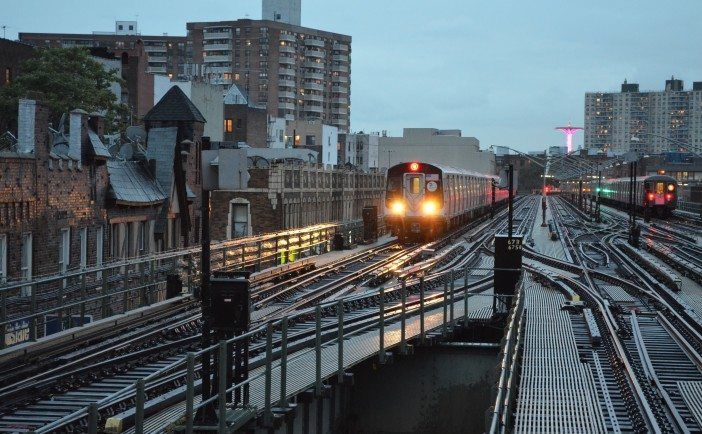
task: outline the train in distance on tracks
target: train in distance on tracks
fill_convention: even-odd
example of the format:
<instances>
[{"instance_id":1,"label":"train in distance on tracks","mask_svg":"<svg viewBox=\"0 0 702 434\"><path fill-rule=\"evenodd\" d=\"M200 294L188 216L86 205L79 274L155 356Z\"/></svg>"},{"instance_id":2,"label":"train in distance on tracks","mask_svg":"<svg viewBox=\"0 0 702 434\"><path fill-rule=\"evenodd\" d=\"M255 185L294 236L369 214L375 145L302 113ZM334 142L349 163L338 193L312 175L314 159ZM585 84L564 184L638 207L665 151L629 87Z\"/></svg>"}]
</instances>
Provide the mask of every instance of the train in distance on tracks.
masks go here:
<instances>
[{"instance_id":1,"label":"train in distance on tracks","mask_svg":"<svg viewBox=\"0 0 702 434\"><path fill-rule=\"evenodd\" d=\"M388 169L386 183L385 224L402 242L427 241L435 239L447 231L460 226L476 218L489 213L494 199L496 205L507 199L509 191L496 187L499 176L482 174L462 169L420 162L408 162L395 165Z\"/></svg>"},{"instance_id":2,"label":"train in distance on tracks","mask_svg":"<svg viewBox=\"0 0 702 434\"><path fill-rule=\"evenodd\" d=\"M650 213L659 217L668 218L677 207L678 191L678 184L675 178L664 175L636 176L635 187L635 203L637 208L645 213ZM629 203L630 177L602 180L600 194L600 200L604 203L623 208L627 207ZM597 181L583 182L583 190L592 196L596 196L598 187ZM578 193L578 182L568 184L568 190L572 193Z\"/></svg>"}]
</instances>

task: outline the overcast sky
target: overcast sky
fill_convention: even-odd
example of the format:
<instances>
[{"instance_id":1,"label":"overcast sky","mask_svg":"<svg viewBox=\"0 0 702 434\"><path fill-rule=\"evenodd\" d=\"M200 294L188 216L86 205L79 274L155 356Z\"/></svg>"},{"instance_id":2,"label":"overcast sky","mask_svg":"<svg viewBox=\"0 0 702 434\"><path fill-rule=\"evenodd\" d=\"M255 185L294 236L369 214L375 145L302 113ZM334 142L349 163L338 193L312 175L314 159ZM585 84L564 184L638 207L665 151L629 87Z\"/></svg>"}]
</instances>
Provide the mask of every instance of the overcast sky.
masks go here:
<instances>
[{"instance_id":1,"label":"overcast sky","mask_svg":"<svg viewBox=\"0 0 702 434\"><path fill-rule=\"evenodd\" d=\"M683 79L688 89L694 81L702 81L702 54L698 48L702 37L702 0L606 0L571 1L521 0L303 0L302 25L352 35L352 130L378 131L387 129L390 135L400 135L403 127L461 128L464 135L478 137L482 146L504 145L527 151L565 143L554 127L570 122L582 127L584 92L595 90L617 90L624 79L640 83L642 89L660 90L671 74ZM85 32L114 30L114 20L137 19L142 34L185 35L186 21L231 20L246 17L257 19L261 16L260 0L121 0L117 1L83 0L0 0L0 26L7 25L7 37L14 40L19 32ZM582 144L582 134L575 138L576 147Z\"/></svg>"}]
</instances>

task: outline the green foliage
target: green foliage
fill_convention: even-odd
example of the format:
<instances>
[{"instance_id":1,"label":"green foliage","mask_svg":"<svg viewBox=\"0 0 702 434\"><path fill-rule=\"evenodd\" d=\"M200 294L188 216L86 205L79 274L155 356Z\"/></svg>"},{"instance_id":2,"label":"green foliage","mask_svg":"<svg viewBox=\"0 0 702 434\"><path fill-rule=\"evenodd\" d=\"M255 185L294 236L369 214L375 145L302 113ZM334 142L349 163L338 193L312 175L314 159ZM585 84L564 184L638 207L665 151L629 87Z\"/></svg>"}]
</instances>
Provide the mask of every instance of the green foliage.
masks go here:
<instances>
[{"instance_id":1,"label":"green foliage","mask_svg":"<svg viewBox=\"0 0 702 434\"><path fill-rule=\"evenodd\" d=\"M0 89L0 130L16 128L18 100L23 97L39 98L51 109L52 122L55 126L62 114L77 108L90 112L104 112L106 116L106 130L111 131L117 130L117 118L126 119L124 114L129 112L124 105L118 103L110 88L112 82L123 83L116 70L108 71L98 62L91 57L87 49L79 48L41 48L35 57L24 62L22 66L22 73L10 85Z\"/></svg>"}]
</instances>

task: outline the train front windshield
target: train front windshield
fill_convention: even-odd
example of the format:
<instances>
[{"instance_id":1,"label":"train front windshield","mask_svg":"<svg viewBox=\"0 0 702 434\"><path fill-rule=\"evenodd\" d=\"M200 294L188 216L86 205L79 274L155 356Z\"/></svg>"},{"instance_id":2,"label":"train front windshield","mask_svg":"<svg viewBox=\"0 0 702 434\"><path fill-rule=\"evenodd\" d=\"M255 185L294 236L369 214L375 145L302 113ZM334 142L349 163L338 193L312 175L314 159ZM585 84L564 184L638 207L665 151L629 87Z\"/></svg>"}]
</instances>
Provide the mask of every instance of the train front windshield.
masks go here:
<instances>
[{"instance_id":1,"label":"train front windshield","mask_svg":"<svg viewBox=\"0 0 702 434\"><path fill-rule=\"evenodd\" d=\"M657 182L656 185L656 194L660 194L658 195L664 194L665 187L665 183L663 182Z\"/></svg>"}]
</instances>

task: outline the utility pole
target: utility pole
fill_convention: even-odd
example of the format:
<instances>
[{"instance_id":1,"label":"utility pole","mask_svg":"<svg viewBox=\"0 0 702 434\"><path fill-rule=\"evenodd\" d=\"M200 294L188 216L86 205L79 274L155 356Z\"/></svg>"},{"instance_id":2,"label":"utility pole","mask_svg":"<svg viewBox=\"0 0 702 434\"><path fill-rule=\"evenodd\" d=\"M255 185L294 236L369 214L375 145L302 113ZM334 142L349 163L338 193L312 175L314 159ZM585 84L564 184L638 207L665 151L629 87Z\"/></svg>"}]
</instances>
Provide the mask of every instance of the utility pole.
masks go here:
<instances>
[{"instance_id":1,"label":"utility pole","mask_svg":"<svg viewBox=\"0 0 702 434\"><path fill-rule=\"evenodd\" d=\"M508 168L508 192L509 190L508 197L508 238L512 239L513 214L513 165L509 163Z\"/></svg>"}]
</instances>

